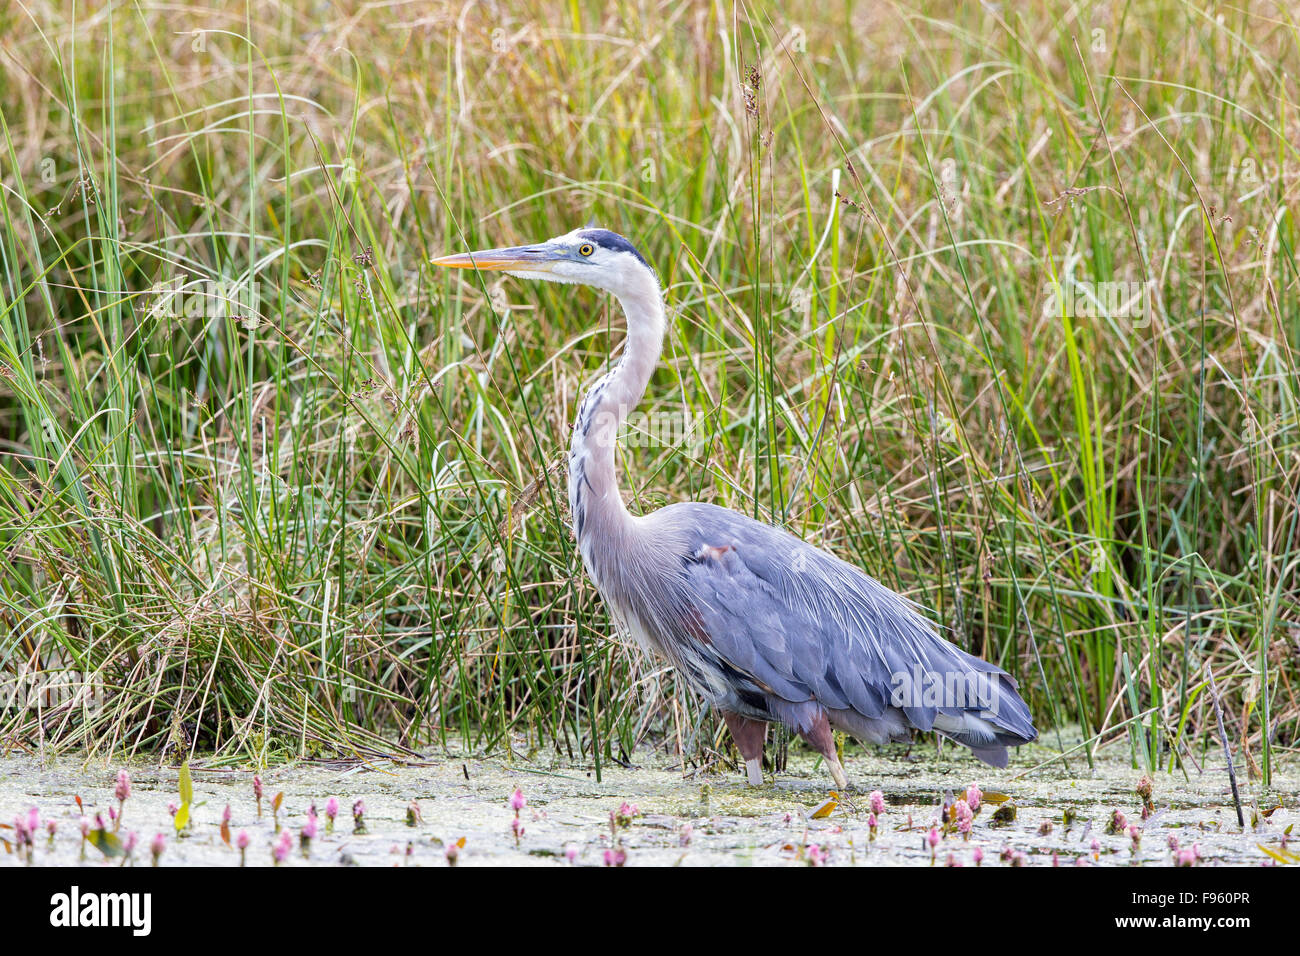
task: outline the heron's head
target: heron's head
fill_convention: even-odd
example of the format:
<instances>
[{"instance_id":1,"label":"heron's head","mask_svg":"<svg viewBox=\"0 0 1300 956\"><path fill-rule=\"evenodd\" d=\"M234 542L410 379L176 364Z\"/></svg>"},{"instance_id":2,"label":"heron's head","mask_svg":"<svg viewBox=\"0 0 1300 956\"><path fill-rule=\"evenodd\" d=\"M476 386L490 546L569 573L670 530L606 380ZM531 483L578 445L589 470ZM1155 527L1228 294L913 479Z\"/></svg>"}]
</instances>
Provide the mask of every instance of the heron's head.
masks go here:
<instances>
[{"instance_id":1,"label":"heron's head","mask_svg":"<svg viewBox=\"0 0 1300 956\"><path fill-rule=\"evenodd\" d=\"M658 290L658 280L654 271L630 242L619 234L600 228L582 228L539 244L497 248L443 256L432 260L433 264L453 268L475 268L481 271L503 271L512 276L546 281L585 284L622 296L644 292L649 281L653 289Z\"/></svg>"}]
</instances>

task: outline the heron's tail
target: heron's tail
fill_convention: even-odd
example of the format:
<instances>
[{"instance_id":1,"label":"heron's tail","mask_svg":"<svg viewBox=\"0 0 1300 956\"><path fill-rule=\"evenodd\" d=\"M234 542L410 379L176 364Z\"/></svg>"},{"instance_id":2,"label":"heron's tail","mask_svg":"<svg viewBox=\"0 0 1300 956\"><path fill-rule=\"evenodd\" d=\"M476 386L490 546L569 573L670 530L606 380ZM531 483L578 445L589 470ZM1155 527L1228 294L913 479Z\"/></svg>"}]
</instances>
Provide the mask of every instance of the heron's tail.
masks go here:
<instances>
[{"instance_id":1,"label":"heron's tail","mask_svg":"<svg viewBox=\"0 0 1300 956\"><path fill-rule=\"evenodd\" d=\"M983 673L996 680L996 691L985 706L958 710L942 708L933 715L932 726L935 731L967 748L980 760L998 768L1006 768L1008 761L1007 748L1031 742L1037 738L1037 731L1034 726L1027 706L1019 694L1013 679L998 669ZM993 668L985 662L980 662L985 668Z\"/></svg>"}]
</instances>

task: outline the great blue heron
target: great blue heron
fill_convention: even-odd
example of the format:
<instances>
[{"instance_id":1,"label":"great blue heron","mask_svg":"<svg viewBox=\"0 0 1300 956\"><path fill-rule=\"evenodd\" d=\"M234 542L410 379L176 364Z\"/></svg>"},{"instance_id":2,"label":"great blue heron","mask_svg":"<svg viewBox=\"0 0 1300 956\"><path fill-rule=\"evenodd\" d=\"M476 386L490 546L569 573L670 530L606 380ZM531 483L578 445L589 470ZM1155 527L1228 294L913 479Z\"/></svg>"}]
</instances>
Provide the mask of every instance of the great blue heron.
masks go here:
<instances>
[{"instance_id":1,"label":"great blue heron","mask_svg":"<svg viewBox=\"0 0 1300 956\"><path fill-rule=\"evenodd\" d=\"M720 710L744 759L749 784L759 785L767 722L777 720L791 728L821 753L838 787L848 786L834 743L832 727L877 744L908 735L910 728L934 731L965 746L989 765L1006 767L1008 746L1030 742L1038 736L1015 681L998 667L970 655L940 637L912 603L848 563L780 529L717 505L694 502L677 503L640 516L626 509L616 479L615 448L618 428L641 400L661 352L666 326L664 298L656 272L626 238L602 228L582 228L539 244L443 256L432 261L446 267L503 271L515 277L593 286L616 295L627 317L627 334L621 360L585 393L574 424L569 461L569 496L574 530L585 568L613 614L644 648L661 653L711 705Z\"/></svg>"}]
</instances>

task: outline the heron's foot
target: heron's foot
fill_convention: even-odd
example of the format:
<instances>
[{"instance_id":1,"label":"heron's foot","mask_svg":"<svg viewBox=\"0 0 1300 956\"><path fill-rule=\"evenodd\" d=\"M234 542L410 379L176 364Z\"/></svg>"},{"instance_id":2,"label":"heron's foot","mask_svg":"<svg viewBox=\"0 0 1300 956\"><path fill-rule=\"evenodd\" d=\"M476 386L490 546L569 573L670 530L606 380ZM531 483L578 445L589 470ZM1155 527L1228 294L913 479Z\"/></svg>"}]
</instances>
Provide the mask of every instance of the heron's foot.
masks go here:
<instances>
[{"instance_id":1,"label":"heron's foot","mask_svg":"<svg viewBox=\"0 0 1300 956\"><path fill-rule=\"evenodd\" d=\"M745 765L748 784L754 787L762 786L764 782L760 759L759 758L745 760Z\"/></svg>"}]
</instances>

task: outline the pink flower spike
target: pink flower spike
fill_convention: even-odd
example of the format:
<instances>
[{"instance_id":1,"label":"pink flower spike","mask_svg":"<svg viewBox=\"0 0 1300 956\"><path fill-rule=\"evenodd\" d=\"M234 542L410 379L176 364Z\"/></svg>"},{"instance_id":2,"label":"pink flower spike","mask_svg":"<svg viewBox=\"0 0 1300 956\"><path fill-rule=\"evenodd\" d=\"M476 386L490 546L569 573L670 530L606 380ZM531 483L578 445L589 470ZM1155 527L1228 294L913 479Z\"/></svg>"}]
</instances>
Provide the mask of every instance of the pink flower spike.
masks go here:
<instances>
[{"instance_id":1,"label":"pink flower spike","mask_svg":"<svg viewBox=\"0 0 1300 956\"><path fill-rule=\"evenodd\" d=\"M279 838L273 849L273 859L275 864L278 865L284 862L288 859L292 848L292 837L288 829L281 829Z\"/></svg>"},{"instance_id":2,"label":"pink flower spike","mask_svg":"<svg viewBox=\"0 0 1300 956\"><path fill-rule=\"evenodd\" d=\"M931 828L927 836L927 841L932 850L938 845L940 839L939 832L937 827L931 827Z\"/></svg>"},{"instance_id":3,"label":"pink flower spike","mask_svg":"<svg viewBox=\"0 0 1300 956\"><path fill-rule=\"evenodd\" d=\"M27 830L30 834L34 834L40 830L40 818L38 808L34 806L29 811L27 821Z\"/></svg>"},{"instance_id":4,"label":"pink flower spike","mask_svg":"<svg viewBox=\"0 0 1300 956\"><path fill-rule=\"evenodd\" d=\"M332 821L337 816L339 809L339 800L332 796L326 800L325 811L327 819Z\"/></svg>"},{"instance_id":5,"label":"pink flower spike","mask_svg":"<svg viewBox=\"0 0 1300 956\"><path fill-rule=\"evenodd\" d=\"M965 799L958 799L953 805L953 817L957 825L958 831L965 836L969 836L972 828L973 819L974 815L972 809Z\"/></svg>"},{"instance_id":6,"label":"pink flower spike","mask_svg":"<svg viewBox=\"0 0 1300 956\"><path fill-rule=\"evenodd\" d=\"M121 803L128 799L131 794L131 783L129 775L125 769L118 772L115 790L115 798Z\"/></svg>"},{"instance_id":7,"label":"pink flower spike","mask_svg":"<svg viewBox=\"0 0 1300 956\"><path fill-rule=\"evenodd\" d=\"M236 847L241 851L246 850L250 843L250 838L248 832L245 830L240 830L236 837L235 842Z\"/></svg>"},{"instance_id":8,"label":"pink flower spike","mask_svg":"<svg viewBox=\"0 0 1300 956\"><path fill-rule=\"evenodd\" d=\"M974 863L977 867L981 865L984 855L982 849L978 846L974 848L973 855L973 859Z\"/></svg>"},{"instance_id":9,"label":"pink flower spike","mask_svg":"<svg viewBox=\"0 0 1300 956\"><path fill-rule=\"evenodd\" d=\"M150 849L153 865L157 867L159 859L166 849L166 841L163 833L156 833L150 844Z\"/></svg>"},{"instance_id":10,"label":"pink flower spike","mask_svg":"<svg viewBox=\"0 0 1300 956\"><path fill-rule=\"evenodd\" d=\"M521 790L517 787L509 799L509 806L517 815L527 805L527 801Z\"/></svg>"},{"instance_id":11,"label":"pink flower spike","mask_svg":"<svg viewBox=\"0 0 1300 956\"><path fill-rule=\"evenodd\" d=\"M869 796L870 807L872 812L878 816L882 815L885 811L885 802L882 791L877 789L871 792Z\"/></svg>"},{"instance_id":12,"label":"pink flower spike","mask_svg":"<svg viewBox=\"0 0 1300 956\"><path fill-rule=\"evenodd\" d=\"M230 824L232 817L232 811L230 805L226 803L222 815L222 823L228 826Z\"/></svg>"},{"instance_id":13,"label":"pink flower spike","mask_svg":"<svg viewBox=\"0 0 1300 956\"><path fill-rule=\"evenodd\" d=\"M574 846L571 845L567 847L566 846L565 855L566 860L571 864L575 864L578 854L578 849Z\"/></svg>"},{"instance_id":14,"label":"pink flower spike","mask_svg":"<svg viewBox=\"0 0 1300 956\"><path fill-rule=\"evenodd\" d=\"M967 789L965 799L967 804L972 811L978 811L981 805L983 793L976 783L971 783Z\"/></svg>"}]
</instances>

